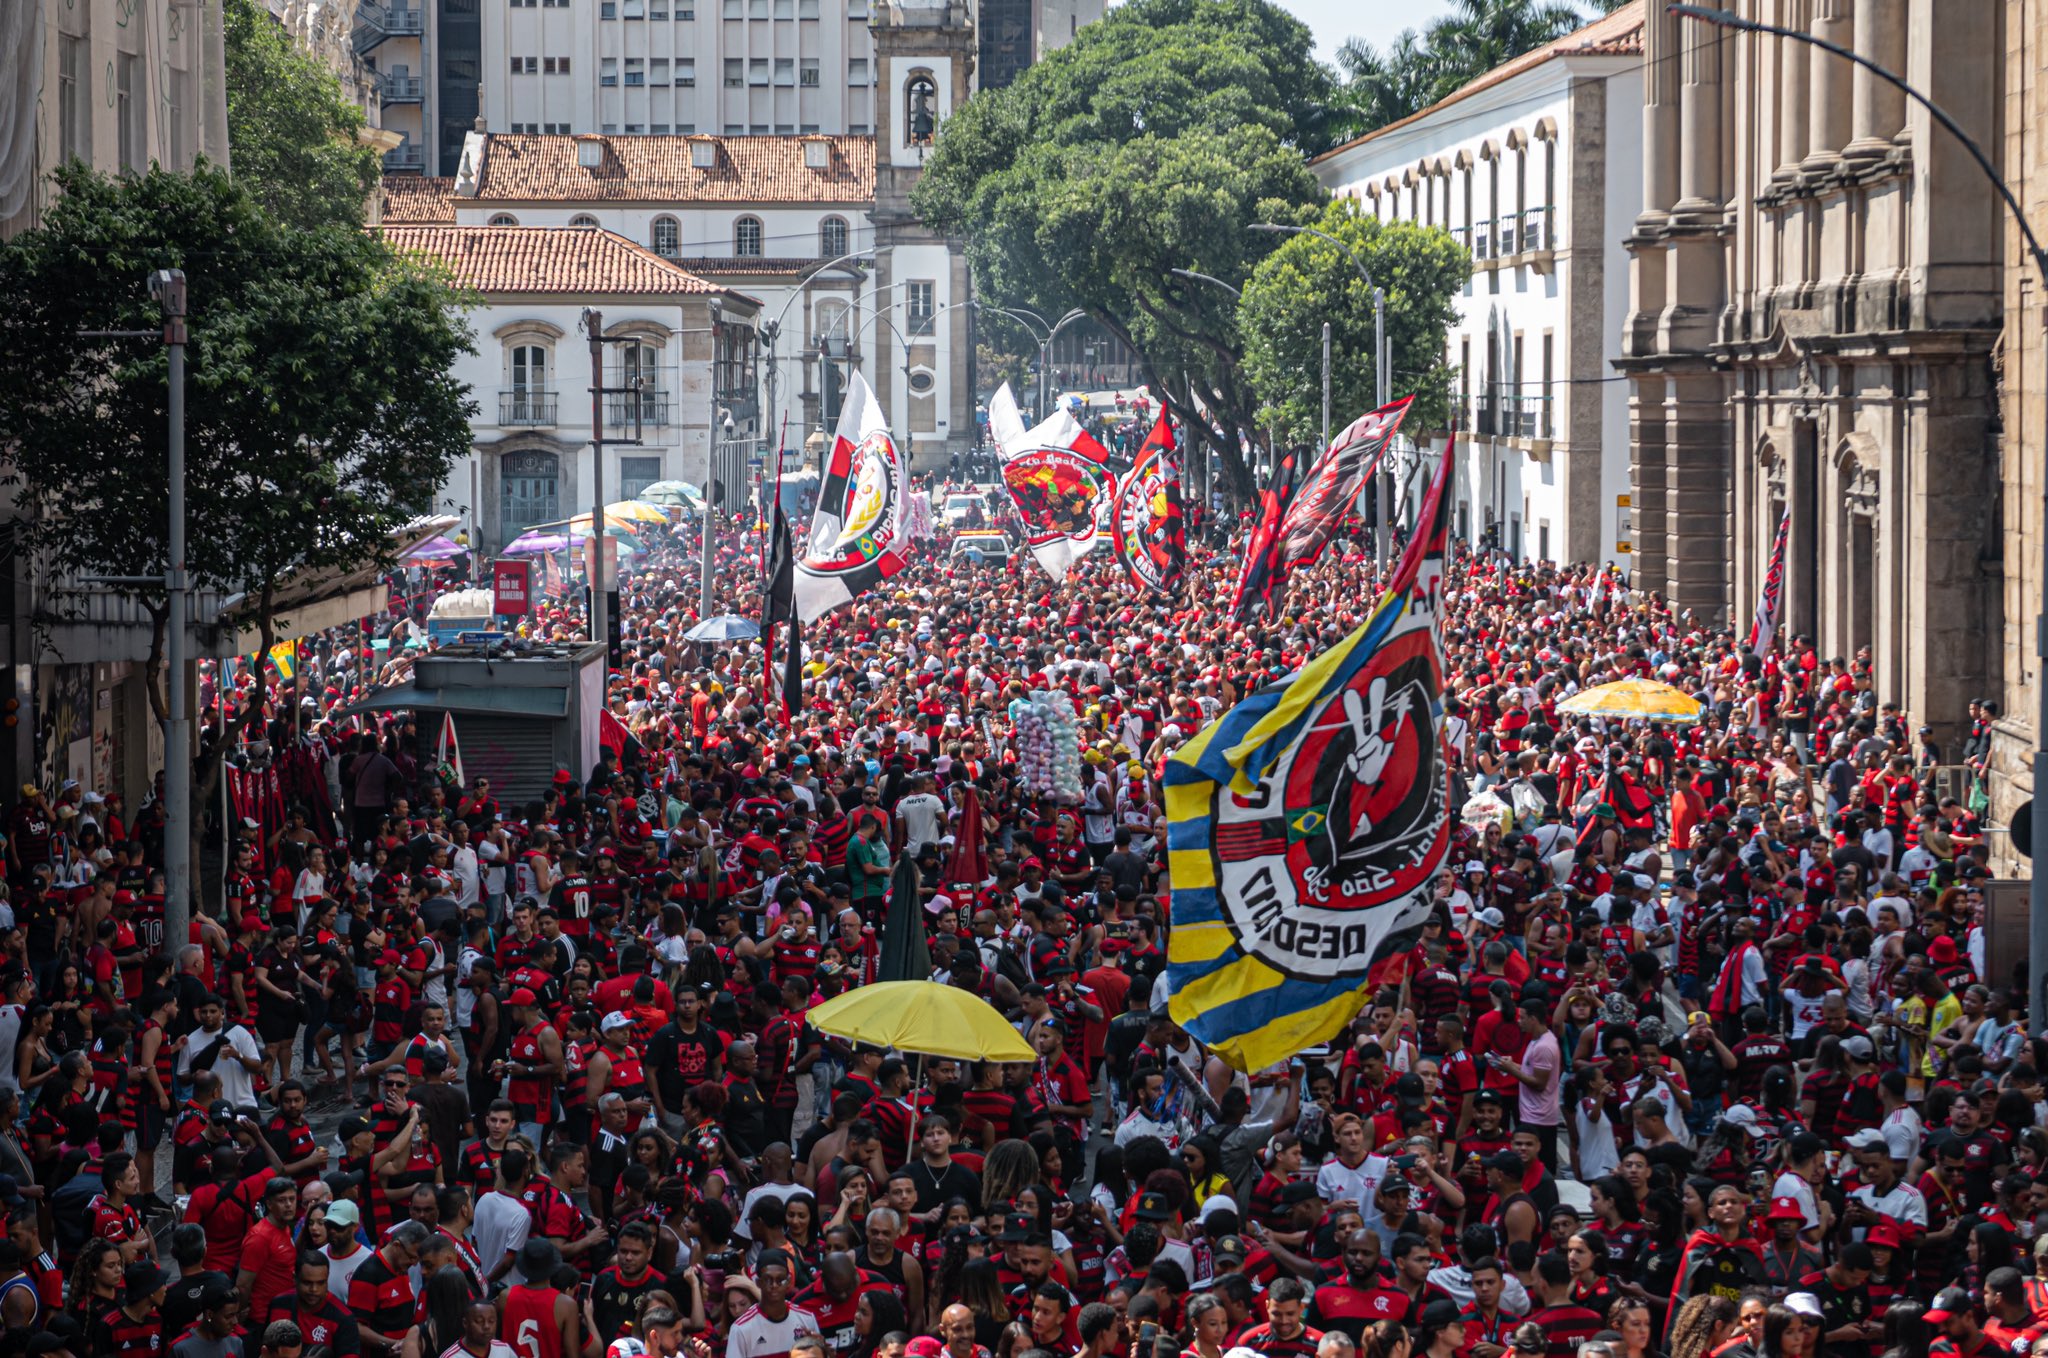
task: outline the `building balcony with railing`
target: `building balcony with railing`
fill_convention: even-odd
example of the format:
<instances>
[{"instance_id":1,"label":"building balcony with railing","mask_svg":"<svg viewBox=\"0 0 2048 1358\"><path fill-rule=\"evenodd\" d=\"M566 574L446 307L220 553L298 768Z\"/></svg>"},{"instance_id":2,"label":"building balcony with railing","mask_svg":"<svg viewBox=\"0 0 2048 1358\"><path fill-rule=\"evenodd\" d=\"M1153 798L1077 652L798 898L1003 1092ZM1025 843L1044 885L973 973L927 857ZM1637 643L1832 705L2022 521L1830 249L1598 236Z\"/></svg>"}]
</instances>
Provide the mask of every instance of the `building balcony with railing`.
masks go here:
<instances>
[{"instance_id":1,"label":"building balcony with railing","mask_svg":"<svg viewBox=\"0 0 2048 1358\"><path fill-rule=\"evenodd\" d=\"M421 76L405 74L385 74L379 78L379 96L383 104L406 103L417 103L423 100L424 82Z\"/></svg>"},{"instance_id":2,"label":"building balcony with railing","mask_svg":"<svg viewBox=\"0 0 2048 1358\"><path fill-rule=\"evenodd\" d=\"M424 32L423 10L416 4L386 5L374 0L365 0L357 7L353 32L354 45L359 53L368 51L390 37L418 37Z\"/></svg>"},{"instance_id":3,"label":"building balcony with railing","mask_svg":"<svg viewBox=\"0 0 2048 1358\"><path fill-rule=\"evenodd\" d=\"M672 421L672 408L670 395L666 391L647 388L636 395L615 395L606 397L606 421L608 426L619 429L632 426L635 422L635 413L637 404L639 422L644 426L665 427Z\"/></svg>"},{"instance_id":4,"label":"building balcony with railing","mask_svg":"<svg viewBox=\"0 0 2048 1358\"><path fill-rule=\"evenodd\" d=\"M1548 272L1556 247L1553 207L1545 205L1507 213L1493 219L1476 223L1470 230L1469 248L1475 261L1485 270L1525 264L1540 271ZM1462 228L1452 233L1464 241L1468 233Z\"/></svg>"},{"instance_id":5,"label":"building balcony with railing","mask_svg":"<svg viewBox=\"0 0 2048 1358\"><path fill-rule=\"evenodd\" d=\"M501 390L499 405L499 425L509 427L535 427L554 426L558 421L558 394L551 390L528 387Z\"/></svg>"},{"instance_id":6,"label":"building balcony with railing","mask_svg":"<svg viewBox=\"0 0 2048 1358\"><path fill-rule=\"evenodd\" d=\"M423 172L425 167L425 155L423 146L412 143L405 143L385 153L383 159L384 169L393 172Z\"/></svg>"}]
</instances>

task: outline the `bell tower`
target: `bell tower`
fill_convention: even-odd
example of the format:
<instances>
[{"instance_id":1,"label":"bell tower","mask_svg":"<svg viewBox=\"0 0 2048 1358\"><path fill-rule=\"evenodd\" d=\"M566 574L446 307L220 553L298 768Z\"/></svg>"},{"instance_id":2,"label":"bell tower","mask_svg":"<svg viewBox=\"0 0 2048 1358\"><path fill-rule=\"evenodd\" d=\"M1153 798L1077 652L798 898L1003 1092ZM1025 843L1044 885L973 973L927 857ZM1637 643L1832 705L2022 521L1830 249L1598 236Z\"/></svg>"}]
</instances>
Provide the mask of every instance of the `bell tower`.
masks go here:
<instances>
[{"instance_id":1,"label":"bell tower","mask_svg":"<svg viewBox=\"0 0 2048 1358\"><path fill-rule=\"evenodd\" d=\"M876 359L866 370L876 373L884 407L917 470L944 469L951 454L968 450L974 439L973 336L968 271L961 241L918 222L909 201L941 124L965 103L974 88L977 40L972 0L875 0L869 14L878 70L875 103L876 175L874 320L862 329Z\"/></svg>"}]
</instances>

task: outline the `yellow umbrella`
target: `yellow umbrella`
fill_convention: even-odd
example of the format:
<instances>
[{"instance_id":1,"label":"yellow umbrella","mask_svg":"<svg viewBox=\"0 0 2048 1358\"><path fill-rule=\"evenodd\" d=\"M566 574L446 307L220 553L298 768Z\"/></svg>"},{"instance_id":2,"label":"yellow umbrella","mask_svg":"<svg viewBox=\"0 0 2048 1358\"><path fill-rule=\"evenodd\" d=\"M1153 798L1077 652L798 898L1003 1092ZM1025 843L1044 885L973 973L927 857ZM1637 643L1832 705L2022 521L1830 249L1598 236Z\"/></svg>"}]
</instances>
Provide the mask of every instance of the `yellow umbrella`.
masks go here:
<instances>
[{"instance_id":1,"label":"yellow umbrella","mask_svg":"<svg viewBox=\"0 0 2048 1358\"><path fill-rule=\"evenodd\" d=\"M1586 689L1560 702L1558 711L1579 715L1685 724L1698 721L1702 708L1699 702L1676 688L1658 681L1631 678Z\"/></svg>"},{"instance_id":2,"label":"yellow umbrella","mask_svg":"<svg viewBox=\"0 0 2048 1358\"><path fill-rule=\"evenodd\" d=\"M639 522L614 513L615 506L608 506L606 513L606 531L615 535L619 532L636 533L641 531L642 526ZM580 530L587 533L592 521L592 514L585 512L566 521L572 530Z\"/></svg>"},{"instance_id":3,"label":"yellow umbrella","mask_svg":"<svg viewBox=\"0 0 2048 1358\"><path fill-rule=\"evenodd\" d=\"M975 994L939 982L911 980L874 983L854 988L809 1010L805 1017L818 1031L853 1041L915 1054L965 1060L1036 1061L1037 1053L995 1009Z\"/></svg>"},{"instance_id":4,"label":"yellow umbrella","mask_svg":"<svg viewBox=\"0 0 2048 1358\"><path fill-rule=\"evenodd\" d=\"M604 508L608 518L632 522L667 526L669 522L668 513L658 505L636 500L626 500L609 504Z\"/></svg>"}]
</instances>

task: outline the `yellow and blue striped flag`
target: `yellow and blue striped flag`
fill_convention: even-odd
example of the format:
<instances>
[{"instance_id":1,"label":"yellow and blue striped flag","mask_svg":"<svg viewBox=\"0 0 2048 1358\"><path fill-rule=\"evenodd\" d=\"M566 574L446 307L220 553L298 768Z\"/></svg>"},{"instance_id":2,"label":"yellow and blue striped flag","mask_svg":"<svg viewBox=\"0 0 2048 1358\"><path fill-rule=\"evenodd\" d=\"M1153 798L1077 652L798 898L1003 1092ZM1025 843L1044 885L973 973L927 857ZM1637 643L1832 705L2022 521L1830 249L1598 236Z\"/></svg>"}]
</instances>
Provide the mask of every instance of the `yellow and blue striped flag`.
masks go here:
<instances>
[{"instance_id":1,"label":"yellow and blue striped flag","mask_svg":"<svg viewBox=\"0 0 2048 1358\"><path fill-rule=\"evenodd\" d=\"M1170 759L1165 776L1171 903L1168 979L1173 1020L1239 1070L1261 1069L1337 1035L1369 998L1372 984L1411 949L1431 908L1430 889L1447 856L1452 828L1442 738L1444 664L1440 628L1448 507L1446 477L1455 457L1447 450L1424 503L1419 526L1378 606L1362 626L1288 678L1259 691L1204 729Z\"/></svg>"}]
</instances>

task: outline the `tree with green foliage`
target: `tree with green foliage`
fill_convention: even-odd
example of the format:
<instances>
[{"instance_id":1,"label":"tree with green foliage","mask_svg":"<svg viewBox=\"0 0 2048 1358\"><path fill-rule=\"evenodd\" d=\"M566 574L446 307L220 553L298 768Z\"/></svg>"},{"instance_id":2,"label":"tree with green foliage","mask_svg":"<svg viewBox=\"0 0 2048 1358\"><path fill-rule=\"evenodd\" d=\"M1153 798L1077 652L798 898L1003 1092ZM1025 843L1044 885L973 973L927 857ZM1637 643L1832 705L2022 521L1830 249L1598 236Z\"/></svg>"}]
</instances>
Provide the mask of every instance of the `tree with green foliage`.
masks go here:
<instances>
[{"instance_id":1,"label":"tree with green foliage","mask_svg":"<svg viewBox=\"0 0 2048 1358\"><path fill-rule=\"evenodd\" d=\"M382 167L378 151L361 139L368 123L362 111L345 97L336 75L316 57L300 48L258 0L223 0L228 127L234 172L272 217L285 226L307 229L325 225L362 226L369 194L378 186Z\"/></svg>"},{"instance_id":2,"label":"tree with green foliage","mask_svg":"<svg viewBox=\"0 0 2048 1358\"><path fill-rule=\"evenodd\" d=\"M77 161L55 172L59 195L40 226L0 245L0 442L11 454L0 471L17 513L12 547L53 579L79 575L160 576L166 567L167 363L160 310L145 285L154 270L183 269L190 293L186 404L187 568L195 589L245 596L228 621L259 636L257 650L267 654L281 621L278 587L293 575L390 564L393 530L428 512L455 462L468 451L474 404L451 370L472 341L447 280L356 227L295 229L267 215L245 182L203 162L190 173L102 176ZM194 802L204 806L222 755L259 713L242 712L200 750ZM160 589L135 591L156 622L147 675L159 717L167 606Z\"/></svg>"},{"instance_id":3,"label":"tree with green foliage","mask_svg":"<svg viewBox=\"0 0 2048 1358\"><path fill-rule=\"evenodd\" d=\"M1359 135L1395 122L1439 102L1484 73L1530 50L1559 40L1589 22L1589 16L1616 10L1625 0L1584 0L1577 4L1554 0L1457 0L1452 12L1433 21L1420 36L1412 29L1403 31L1385 53L1355 38L1339 48L1338 61L1347 78L1339 97L1335 122L1346 135Z\"/></svg>"},{"instance_id":4,"label":"tree with green foliage","mask_svg":"<svg viewBox=\"0 0 2048 1358\"><path fill-rule=\"evenodd\" d=\"M1238 316L1244 342L1244 369L1261 401L1261 415L1283 439L1313 443L1320 437L1321 326L1332 325L1332 430L1377 406L1373 294L1348 254L1316 235L1295 234L1256 267L1244 288ZM1412 393L1416 398L1403 427L1414 438L1448 427L1456 372L1444 357L1445 334L1456 319L1456 298L1471 274L1471 255L1447 230L1410 222L1384 223L1361 212L1354 200L1340 199L1289 224L1313 227L1346 243L1385 294L1386 329L1395 398Z\"/></svg>"},{"instance_id":5,"label":"tree with green foliage","mask_svg":"<svg viewBox=\"0 0 2048 1358\"><path fill-rule=\"evenodd\" d=\"M912 202L925 223L964 235L979 294L999 304L1027 306L1049 317L1077 307L1130 347L1174 414L1215 448L1234 499L1252 492L1242 448L1254 435L1258 401L1242 370L1234 301L1225 292L1173 275L1179 268L1239 281L1274 247L1270 238L1246 229L1270 213L1312 210L1326 199L1303 154L1327 144L1330 74L1314 60L1308 28L1268 0L1131 0L1042 60L1006 89L980 92L943 125ZM1220 427L1213 428L1194 413L1194 393L1208 405Z\"/></svg>"}]
</instances>

